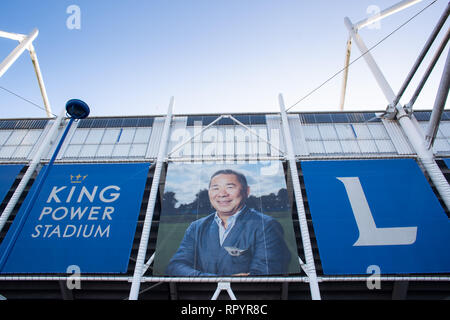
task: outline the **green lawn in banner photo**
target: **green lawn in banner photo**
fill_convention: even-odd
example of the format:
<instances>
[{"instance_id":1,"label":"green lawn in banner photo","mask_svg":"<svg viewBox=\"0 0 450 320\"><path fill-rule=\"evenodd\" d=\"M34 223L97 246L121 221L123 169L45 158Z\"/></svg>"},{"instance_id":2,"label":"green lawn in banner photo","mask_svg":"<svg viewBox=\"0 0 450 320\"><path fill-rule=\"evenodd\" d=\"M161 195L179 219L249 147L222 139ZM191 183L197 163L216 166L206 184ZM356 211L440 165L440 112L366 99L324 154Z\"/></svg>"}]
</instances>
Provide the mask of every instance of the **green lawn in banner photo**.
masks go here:
<instances>
[{"instance_id":1,"label":"green lawn in banner photo","mask_svg":"<svg viewBox=\"0 0 450 320\"><path fill-rule=\"evenodd\" d=\"M166 216L161 218L159 226L157 243L153 269L153 275L165 275L165 270L171 258L178 248L186 230L190 224L192 222L200 218L192 215L178 215L174 216ZM291 216L286 214L286 212L271 212L269 215L277 219L277 221L283 226L285 240L291 254L291 260L288 269L288 273L299 273L301 272L298 260L298 256Z\"/></svg>"}]
</instances>

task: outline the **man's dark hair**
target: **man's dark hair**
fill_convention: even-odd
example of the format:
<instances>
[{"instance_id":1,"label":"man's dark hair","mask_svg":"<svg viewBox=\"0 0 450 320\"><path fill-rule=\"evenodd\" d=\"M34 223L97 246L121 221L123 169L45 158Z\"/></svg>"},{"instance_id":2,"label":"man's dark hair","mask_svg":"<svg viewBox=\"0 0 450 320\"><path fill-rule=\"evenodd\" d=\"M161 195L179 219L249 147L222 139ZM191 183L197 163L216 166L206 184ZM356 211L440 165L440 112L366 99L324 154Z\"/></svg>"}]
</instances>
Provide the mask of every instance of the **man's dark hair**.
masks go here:
<instances>
[{"instance_id":1,"label":"man's dark hair","mask_svg":"<svg viewBox=\"0 0 450 320\"><path fill-rule=\"evenodd\" d=\"M247 191L248 187L247 181L246 177L242 174L236 171L229 169L224 169L216 172L212 175L210 179L209 186L210 187L212 179L216 176L222 174L229 175L231 174L236 176L238 180L242 187L242 194L246 197L248 197Z\"/></svg>"}]
</instances>

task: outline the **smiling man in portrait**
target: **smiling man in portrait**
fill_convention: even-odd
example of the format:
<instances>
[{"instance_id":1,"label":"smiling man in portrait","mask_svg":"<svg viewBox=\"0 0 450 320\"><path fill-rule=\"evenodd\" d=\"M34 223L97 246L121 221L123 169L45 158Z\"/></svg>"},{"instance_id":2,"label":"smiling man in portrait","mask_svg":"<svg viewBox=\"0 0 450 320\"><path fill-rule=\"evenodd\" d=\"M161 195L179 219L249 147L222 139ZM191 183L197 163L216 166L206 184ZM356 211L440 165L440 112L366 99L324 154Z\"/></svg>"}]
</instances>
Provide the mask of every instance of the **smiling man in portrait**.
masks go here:
<instances>
[{"instance_id":1,"label":"smiling man in portrait","mask_svg":"<svg viewBox=\"0 0 450 320\"><path fill-rule=\"evenodd\" d=\"M286 273L291 256L284 240L283 229L278 221L273 218L247 206L246 201L250 194L250 188L244 175L236 171L228 169L215 172L210 179L208 191L209 200L212 206L216 211L205 217L192 222L186 231L178 249L170 261L166 271L167 275L186 276L207 276L230 275L238 276L280 274Z\"/></svg>"}]
</instances>

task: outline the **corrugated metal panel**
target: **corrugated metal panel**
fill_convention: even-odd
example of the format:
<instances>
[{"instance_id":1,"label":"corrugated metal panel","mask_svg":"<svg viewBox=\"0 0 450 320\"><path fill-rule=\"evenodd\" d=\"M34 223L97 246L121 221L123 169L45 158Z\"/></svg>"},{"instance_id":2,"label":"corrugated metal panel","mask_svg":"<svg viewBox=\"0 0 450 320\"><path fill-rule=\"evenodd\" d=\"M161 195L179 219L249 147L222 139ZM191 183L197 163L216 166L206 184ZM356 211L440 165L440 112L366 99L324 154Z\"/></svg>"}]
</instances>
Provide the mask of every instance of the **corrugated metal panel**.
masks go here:
<instances>
[{"instance_id":1,"label":"corrugated metal panel","mask_svg":"<svg viewBox=\"0 0 450 320\"><path fill-rule=\"evenodd\" d=\"M307 148L305 137L303 130L302 125L298 116L296 115L288 115L288 120L291 133L294 147L294 151L296 155L308 155L309 153L308 149Z\"/></svg>"},{"instance_id":2,"label":"corrugated metal panel","mask_svg":"<svg viewBox=\"0 0 450 320\"><path fill-rule=\"evenodd\" d=\"M132 117L130 118L93 118L83 119L79 120L78 128L114 128L137 127L152 127L155 118L149 117Z\"/></svg>"},{"instance_id":3,"label":"corrugated metal panel","mask_svg":"<svg viewBox=\"0 0 450 320\"><path fill-rule=\"evenodd\" d=\"M19 129L44 129L46 126L49 120L47 119L36 119L14 120L10 119L12 120L0 120L0 130Z\"/></svg>"},{"instance_id":4,"label":"corrugated metal panel","mask_svg":"<svg viewBox=\"0 0 450 320\"><path fill-rule=\"evenodd\" d=\"M283 134L281 126L281 120L280 116L276 115L267 115L266 118L269 137L269 141L279 149L282 151L285 151L284 140ZM276 149L274 147L270 146L270 156L281 156L280 152Z\"/></svg>"},{"instance_id":5,"label":"corrugated metal panel","mask_svg":"<svg viewBox=\"0 0 450 320\"><path fill-rule=\"evenodd\" d=\"M153 123L151 136L150 137L147 152L145 157L148 158L157 158L159 149L160 142L162 137L162 133L164 125L165 118L163 117L158 117L160 118L155 118ZM179 118L175 118L173 122L178 123L174 121L178 121ZM168 149L169 153L170 149Z\"/></svg>"},{"instance_id":6,"label":"corrugated metal panel","mask_svg":"<svg viewBox=\"0 0 450 320\"><path fill-rule=\"evenodd\" d=\"M390 138L398 154L403 155L410 155L415 153L413 149L404 134L401 128L397 122L392 120L382 119L382 123L383 123Z\"/></svg>"}]
</instances>

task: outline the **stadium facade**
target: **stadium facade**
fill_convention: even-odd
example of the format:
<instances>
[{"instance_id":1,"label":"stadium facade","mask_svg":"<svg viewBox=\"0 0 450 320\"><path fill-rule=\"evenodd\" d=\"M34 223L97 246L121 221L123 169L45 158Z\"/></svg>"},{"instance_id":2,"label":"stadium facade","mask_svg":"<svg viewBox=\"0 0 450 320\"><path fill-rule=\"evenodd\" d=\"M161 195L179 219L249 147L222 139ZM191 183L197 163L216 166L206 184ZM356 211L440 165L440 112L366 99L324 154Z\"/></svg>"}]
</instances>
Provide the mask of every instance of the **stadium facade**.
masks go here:
<instances>
[{"instance_id":1,"label":"stadium facade","mask_svg":"<svg viewBox=\"0 0 450 320\"><path fill-rule=\"evenodd\" d=\"M3 220L24 178L31 175L1 230L2 268L0 276L0 294L8 299L37 298L62 299L128 299L133 281L138 279L139 299L212 299L285 299L311 299L312 293L311 278L316 281L321 299L445 299L450 296L448 247L449 239L448 224L449 212L441 196L398 121L380 117L383 112L322 112L318 113L288 113L290 139L285 136L281 114L182 115L123 117L92 117L75 122L68 132L46 181L40 177L54 152L68 122L64 117L58 125L58 119L0 119L0 154L3 178L8 178L1 207ZM286 183L288 208L298 257L298 271L284 274L250 276L180 277L158 273L154 269L158 238L169 231L162 228L164 206L168 203L164 193L171 166L210 165L260 164L269 168L275 163L281 166L276 172ZM123 204L112 209L93 207L89 220L109 220L122 212L131 211L131 221L124 220L111 225L111 229L89 230L73 223L73 227L55 230L44 218L53 216L53 223L63 223L65 216L81 214L64 208L85 201L95 204L97 197L114 207L114 192L101 185L104 178L109 187L130 174L106 166L119 165L142 165L141 179L128 196L122 186L120 198ZM434 160L442 175L449 179L450 135L450 112L444 110L433 148ZM373 230L364 229L362 216L343 178L347 176L359 178L374 223ZM79 169L90 170L86 182L99 171L97 194L87 186L79 195L75 185L86 177ZM118 255L95 244L116 231L121 228L117 247ZM431 115L431 111L415 111L411 119L419 128L426 128ZM290 140L293 147L296 177L292 178L286 143ZM391 243L369 238L374 231L387 231L380 237L394 237ZM58 170L67 177L67 188L59 186ZM412 240L398 240L395 235L412 231ZM39 194L25 218L23 213L35 193ZM124 267L114 270L115 259L125 261ZM51 144L46 145L53 127L57 130ZM56 207L47 210L41 206L55 201ZM129 237L130 251L120 249ZM296 194L295 181L300 182L301 194ZM24 220L22 229L14 226L19 219ZM34 220L33 228L28 232L27 222ZM30 174L28 169L37 161L36 169ZM117 244L110 236L109 249ZM270 212L269 205L262 205L261 210ZM367 231L366 243L359 241ZM42 180L43 184L38 191L35 186ZM42 158L35 160L42 148ZM405 216L419 218L403 220ZM8 169L18 165L15 172Z\"/></svg>"}]
</instances>

